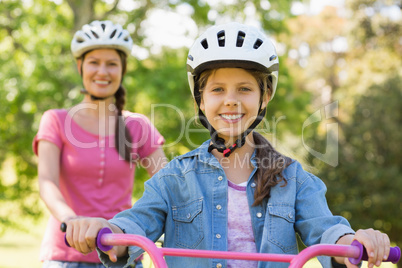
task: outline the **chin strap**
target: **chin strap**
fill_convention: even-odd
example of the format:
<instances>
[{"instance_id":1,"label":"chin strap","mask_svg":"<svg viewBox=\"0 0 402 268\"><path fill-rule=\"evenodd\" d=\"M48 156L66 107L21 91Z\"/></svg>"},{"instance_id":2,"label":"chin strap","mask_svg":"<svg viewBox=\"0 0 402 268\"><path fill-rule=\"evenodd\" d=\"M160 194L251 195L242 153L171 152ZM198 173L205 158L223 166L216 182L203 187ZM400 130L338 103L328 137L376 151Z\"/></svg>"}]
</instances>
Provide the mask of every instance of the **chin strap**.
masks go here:
<instances>
[{"instance_id":1,"label":"chin strap","mask_svg":"<svg viewBox=\"0 0 402 268\"><path fill-rule=\"evenodd\" d=\"M199 117L201 122L210 132L212 144L210 144L208 148L208 152L212 152L215 148L218 152L223 153L223 157L228 157L236 148L240 148L245 144L246 138L250 132L252 132L257 125L261 122L264 117L266 112L266 108L262 109L260 105L260 112L257 117L247 130L241 134L239 139L237 139L235 143L228 147L225 146L225 141L223 138L219 137L217 132L209 123L205 116L201 110L199 110Z\"/></svg>"},{"instance_id":2,"label":"chin strap","mask_svg":"<svg viewBox=\"0 0 402 268\"><path fill-rule=\"evenodd\" d=\"M224 154L222 155L225 157L229 157L229 155L237 148L242 146L238 146L239 139L235 143L228 148L227 149L225 145L222 147L218 145L217 147L216 143L213 142L208 148L208 152L210 152L215 149Z\"/></svg>"}]
</instances>

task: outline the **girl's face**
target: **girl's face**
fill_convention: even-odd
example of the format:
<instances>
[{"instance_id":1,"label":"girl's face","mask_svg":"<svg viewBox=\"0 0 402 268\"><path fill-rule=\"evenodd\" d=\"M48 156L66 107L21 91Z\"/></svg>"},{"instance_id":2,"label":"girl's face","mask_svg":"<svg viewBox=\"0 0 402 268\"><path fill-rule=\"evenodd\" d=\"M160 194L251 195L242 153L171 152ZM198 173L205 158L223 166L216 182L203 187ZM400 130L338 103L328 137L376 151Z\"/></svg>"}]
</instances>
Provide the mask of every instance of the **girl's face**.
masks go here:
<instances>
[{"instance_id":1,"label":"girl's face","mask_svg":"<svg viewBox=\"0 0 402 268\"><path fill-rule=\"evenodd\" d=\"M253 123L257 116L259 111L261 100L261 90L255 77L244 69L236 68L220 68L211 73L202 92L202 96L199 108L203 111L209 122L226 142L233 142ZM264 108L268 102L268 97L264 96L262 102L261 108Z\"/></svg>"},{"instance_id":2,"label":"girl's face","mask_svg":"<svg viewBox=\"0 0 402 268\"><path fill-rule=\"evenodd\" d=\"M87 53L84 58L77 61L79 70L81 73L81 62L82 64L82 73L84 88L92 95L99 97L103 97L112 96L118 89L121 83L122 77L122 61L117 51L113 49L96 49Z\"/></svg>"}]
</instances>

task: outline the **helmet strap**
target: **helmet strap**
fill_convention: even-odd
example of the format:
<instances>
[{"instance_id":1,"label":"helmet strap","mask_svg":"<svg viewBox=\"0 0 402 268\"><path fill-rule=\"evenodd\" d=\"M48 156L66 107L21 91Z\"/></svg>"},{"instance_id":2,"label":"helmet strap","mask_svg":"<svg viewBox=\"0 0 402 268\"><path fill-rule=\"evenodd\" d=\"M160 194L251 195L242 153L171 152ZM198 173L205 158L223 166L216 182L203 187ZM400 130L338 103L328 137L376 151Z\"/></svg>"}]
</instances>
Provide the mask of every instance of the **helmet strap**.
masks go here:
<instances>
[{"instance_id":1,"label":"helmet strap","mask_svg":"<svg viewBox=\"0 0 402 268\"><path fill-rule=\"evenodd\" d=\"M209 130L211 138L212 143L208 146L208 152L212 152L215 148L219 152L223 154L224 157L229 157L232 152L237 148L241 147L245 144L247 135L252 132L255 128L262 120L264 117L266 112L266 108L261 110L261 105L260 103L259 113L257 117L247 130L243 132L237 140L230 147L226 147L224 138L219 137L217 132L210 124L201 110L199 108L199 117L202 124Z\"/></svg>"}]
</instances>

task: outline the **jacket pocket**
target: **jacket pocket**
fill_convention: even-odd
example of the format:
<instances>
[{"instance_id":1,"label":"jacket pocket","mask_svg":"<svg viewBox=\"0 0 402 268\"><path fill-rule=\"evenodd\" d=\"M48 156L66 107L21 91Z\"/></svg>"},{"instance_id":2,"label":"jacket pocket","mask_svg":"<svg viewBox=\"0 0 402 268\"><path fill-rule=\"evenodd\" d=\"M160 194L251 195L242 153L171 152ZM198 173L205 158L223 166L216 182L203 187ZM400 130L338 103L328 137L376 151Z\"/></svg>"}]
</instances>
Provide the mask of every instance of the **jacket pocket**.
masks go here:
<instances>
[{"instance_id":1,"label":"jacket pocket","mask_svg":"<svg viewBox=\"0 0 402 268\"><path fill-rule=\"evenodd\" d=\"M184 248L196 248L199 243L201 242L204 237L203 230L202 214L203 206L203 199L201 198L192 201L188 203L181 206L172 206L173 218L175 225L175 242L176 246Z\"/></svg>"},{"instance_id":2,"label":"jacket pocket","mask_svg":"<svg viewBox=\"0 0 402 268\"><path fill-rule=\"evenodd\" d=\"M268 204L269 222L269 241L282 249L285 253L293 251L297 249L296 234L294 229L295 217L295 208L286 204Z\"/></svg>"}]
</instances>

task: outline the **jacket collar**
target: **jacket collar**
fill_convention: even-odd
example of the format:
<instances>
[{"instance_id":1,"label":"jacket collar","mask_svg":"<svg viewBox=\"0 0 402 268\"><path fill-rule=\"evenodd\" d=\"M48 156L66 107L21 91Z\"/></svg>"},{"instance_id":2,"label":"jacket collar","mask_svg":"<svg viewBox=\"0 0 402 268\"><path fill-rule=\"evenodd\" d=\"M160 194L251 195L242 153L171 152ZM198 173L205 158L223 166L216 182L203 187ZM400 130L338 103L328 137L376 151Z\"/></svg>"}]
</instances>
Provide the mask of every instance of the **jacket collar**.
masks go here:
<instances>
[{"instance_id":1,"label":"jacket collar","mask_svg":"<svg viewBox=\"0 0 402 268\"><path fill-rule=\"evenodd\" d=\"M177 157L178 159L193 158L198 158L198 161L218 168L222 168L219 162L212 153L208 152L208 148L211 142L210 138L209 140L205 141L200 147L187 153ZM257 166L256 155L256 151L255 149L251 158L251 162L254 168L258 167Z\"/></svg>"}]
</instances>

